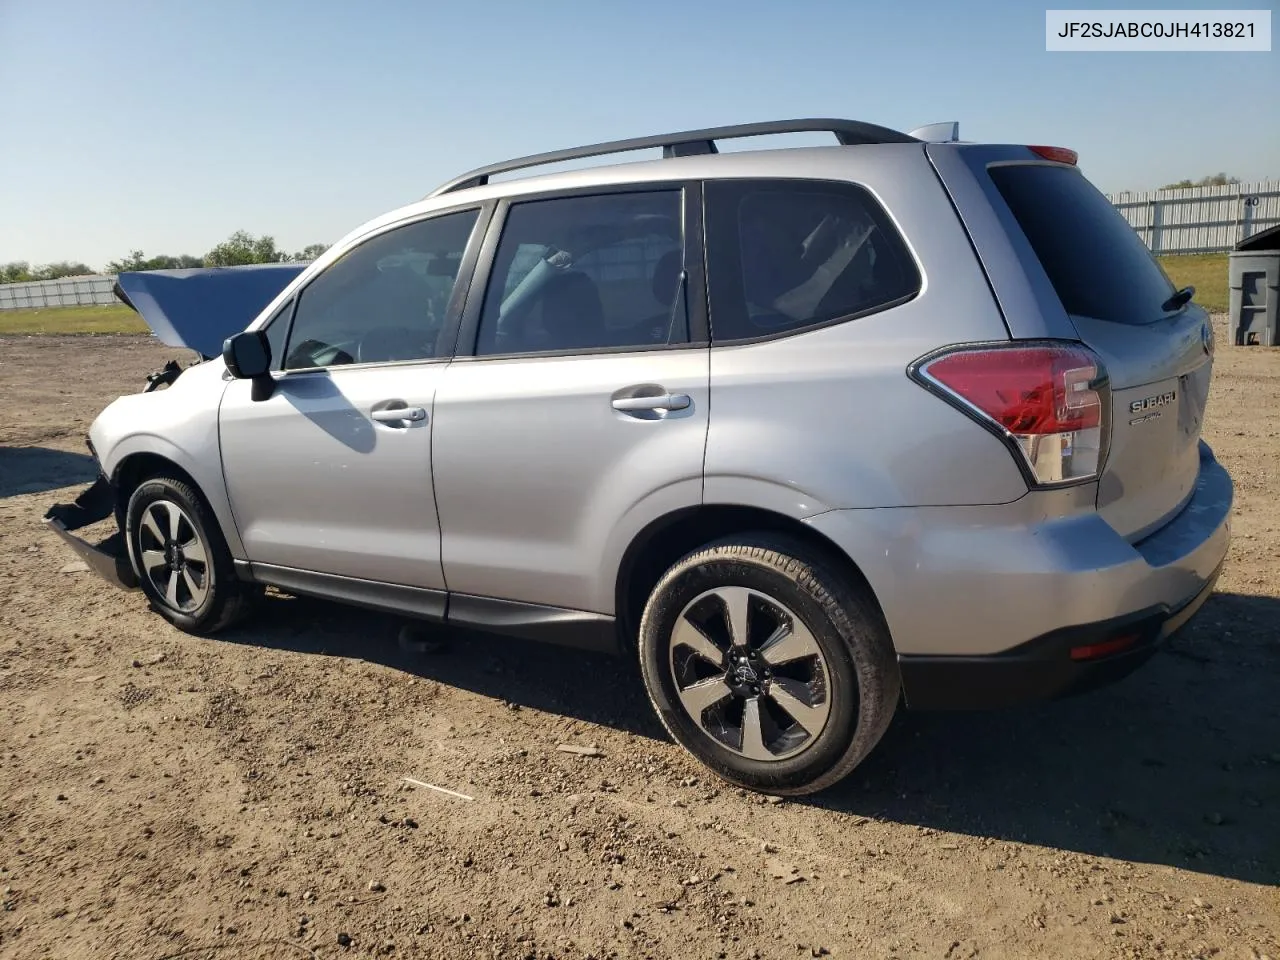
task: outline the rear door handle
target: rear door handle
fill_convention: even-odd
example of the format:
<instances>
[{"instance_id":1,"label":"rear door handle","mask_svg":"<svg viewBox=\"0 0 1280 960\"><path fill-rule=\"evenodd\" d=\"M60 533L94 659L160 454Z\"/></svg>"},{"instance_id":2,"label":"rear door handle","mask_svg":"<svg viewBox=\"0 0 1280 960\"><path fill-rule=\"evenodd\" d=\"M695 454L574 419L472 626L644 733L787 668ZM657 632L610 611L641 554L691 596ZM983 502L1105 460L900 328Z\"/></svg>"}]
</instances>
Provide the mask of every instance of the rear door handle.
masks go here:
<instances>
[{"instance_id":1,"label":"rear door handle","mask_svg":"<svg viewBox=\"0 0 1280 960\"><path fill-rule=\"evenodd\" d=\"M611 401L613 409L626 412L633 411L656 411L663 410L670 411L686 409L691 405L691 399L688 395L680 394L664 394L660 395L616 398Z\"/></svg>"},{"instance_id":2,"label":"rear door handle","mask_svg":"<svg viewBox=\"0 0 1280 960\"><path fill-rule=\"evenodd\" d=\"M407 422L418 422L427 420L427 411L421 407L399 407L395 408L385 408L373 410L370 415L374 421L385 424L396 425Z\"/></svg>"}]
</instances>

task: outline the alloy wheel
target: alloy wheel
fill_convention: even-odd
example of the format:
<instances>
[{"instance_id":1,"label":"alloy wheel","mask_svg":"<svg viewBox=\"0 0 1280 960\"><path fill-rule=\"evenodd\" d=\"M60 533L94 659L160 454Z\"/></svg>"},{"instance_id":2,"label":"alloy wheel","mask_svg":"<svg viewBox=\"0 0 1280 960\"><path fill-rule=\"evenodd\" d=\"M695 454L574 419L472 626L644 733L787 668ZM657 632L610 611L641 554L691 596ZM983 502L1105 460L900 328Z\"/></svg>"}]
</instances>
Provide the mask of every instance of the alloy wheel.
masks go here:
<instances>
[{"instance_id":1,"label":"alloy wheel","mask_svg":"<svg viewBox=\"0 0 1280 960\"><path fill-rule=\"evenodd\" d=\"M828 664L813 634L790 608L764 593L746 587L726 586L706 591L689 603L677 618L669 643L669 664L679 702L703 732L725 748L753 761L778 761L795 756L813 744L825 728L831 710Z\"/></svg>"},{"instance_id":2,"label":"alloy wheel","mask_svg":"<svg viewBox=\"0 0 1280 960\"><path fill-rule=\"evenodd\" d=\"M189 613L199 608L208 595L210 586L210 565L206 546L192 520L177 503L167 500L157 500L147 505L142 512L138 533L139 560L142 571L167 606L176 612Z\"/></svg>"}]
</instances>

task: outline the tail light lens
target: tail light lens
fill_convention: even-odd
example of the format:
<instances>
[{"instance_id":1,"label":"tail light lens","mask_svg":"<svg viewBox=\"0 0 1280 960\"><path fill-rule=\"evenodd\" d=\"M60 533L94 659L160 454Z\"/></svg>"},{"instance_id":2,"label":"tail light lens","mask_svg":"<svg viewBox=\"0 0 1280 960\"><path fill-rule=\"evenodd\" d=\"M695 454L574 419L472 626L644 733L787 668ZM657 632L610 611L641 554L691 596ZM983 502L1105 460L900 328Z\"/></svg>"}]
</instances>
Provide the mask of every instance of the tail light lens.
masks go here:
<instances>
[{"instance_id":1,"label":"tail light lens","mask_svg":"<svg viewBox=\"0 0 1280 960\"><path fill-rule=\"evenodd\" d=\"M1022 461L1034 485L1049 486L1097 478L1104 460L1106 428L1110 417L1110 391L1100 359L1088 349L1078 344L1039 343L1004 347L961 348L938 355L913 368L913 376L1005 439Z\"/></svg>"}]
</instances>

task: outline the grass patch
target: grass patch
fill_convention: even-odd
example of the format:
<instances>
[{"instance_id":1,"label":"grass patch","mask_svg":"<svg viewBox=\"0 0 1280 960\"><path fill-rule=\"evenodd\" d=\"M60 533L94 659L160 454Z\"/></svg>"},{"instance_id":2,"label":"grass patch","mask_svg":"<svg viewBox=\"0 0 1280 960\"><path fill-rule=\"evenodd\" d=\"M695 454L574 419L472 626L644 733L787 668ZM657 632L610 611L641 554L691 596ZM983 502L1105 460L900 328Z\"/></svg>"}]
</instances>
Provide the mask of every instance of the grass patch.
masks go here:
<instances>
[{"instance_id":1,"label":"grass patch","mask_svg":"<svg viewBox=\"0 0 1280 960\"><path fill-rule=\"evenodd\" d=\"M1228 268L1228 254L1224 253L1209 254L1167 255L1158 258L1163 267L1177 287L1194 286L1196 290L1195 301L1211 312L1226 313L1229 307Z\"/></svg>"},{"instance_id":2,"label":"grass patch","mask_svg":"<svg viewBox=\"0 0 1280 960\"><path fill-rule=\"evenodd\" d=\"M134 310L121 305L57 307L0 311L0 335L7 334L25 335L30 334L129 334L146 333L150 330Z\"/></svg>"}]
</instances>

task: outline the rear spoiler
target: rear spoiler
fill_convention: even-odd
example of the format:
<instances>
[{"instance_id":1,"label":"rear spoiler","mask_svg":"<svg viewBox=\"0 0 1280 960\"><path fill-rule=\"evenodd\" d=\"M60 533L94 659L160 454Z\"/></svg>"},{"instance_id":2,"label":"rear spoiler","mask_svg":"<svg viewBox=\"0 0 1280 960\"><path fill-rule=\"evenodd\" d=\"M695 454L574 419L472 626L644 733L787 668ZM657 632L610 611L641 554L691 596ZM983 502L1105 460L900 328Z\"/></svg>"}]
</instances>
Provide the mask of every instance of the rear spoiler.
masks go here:
<instances>
[{"instance_id":1,"label":"rear spoiler","mask_svg":"<svg viewBox=\"0 0 1280 960\"><path fill-rule=\"evenodd\" d=\"M191 349L207 359L219 355L225 339L245 329L258 315L308 264L289 262L231 267L178 269L120 273L112 290L116 297L139 314L160 341L170 346Z\"/></svg>"},{"instance_id":2,"label":"rear spoiler","mask_svg":"<svg viewBox=\"0 0 1280 960\"><path fill-rule=\"evenodd\" d=\"M909 135L923 141L931 143L944 143L959 142L959 126L957 121L949 121L925 125L910 131Z\"/></svg>"}]
</instances>

